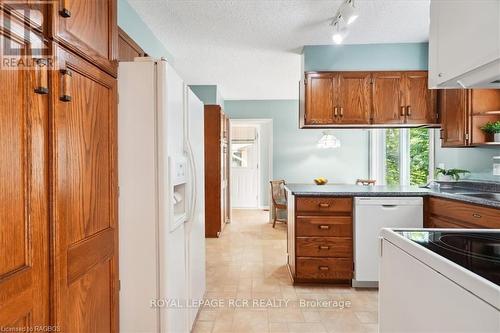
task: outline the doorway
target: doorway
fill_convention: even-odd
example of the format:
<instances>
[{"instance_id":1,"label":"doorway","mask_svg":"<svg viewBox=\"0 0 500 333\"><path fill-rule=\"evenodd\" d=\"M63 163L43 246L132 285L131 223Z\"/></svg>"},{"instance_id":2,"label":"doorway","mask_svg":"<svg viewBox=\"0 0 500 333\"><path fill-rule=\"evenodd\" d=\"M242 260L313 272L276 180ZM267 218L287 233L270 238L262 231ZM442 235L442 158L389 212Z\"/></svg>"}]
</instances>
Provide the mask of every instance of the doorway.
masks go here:
<instances>
[{"instance_id":1,"label":"doorway","mask_svg":"<svg viewBox=\"0 0 500 333\"><path fill-rule=\"evenodd\" d=\"M268 187L269 181L272 177L272 119L249 120L243 119L231 119L231 145L230 149L231 153L231 204L232 208L255 209L265 209L269 207L269 191Z\"/></svg>"}]
</instances>

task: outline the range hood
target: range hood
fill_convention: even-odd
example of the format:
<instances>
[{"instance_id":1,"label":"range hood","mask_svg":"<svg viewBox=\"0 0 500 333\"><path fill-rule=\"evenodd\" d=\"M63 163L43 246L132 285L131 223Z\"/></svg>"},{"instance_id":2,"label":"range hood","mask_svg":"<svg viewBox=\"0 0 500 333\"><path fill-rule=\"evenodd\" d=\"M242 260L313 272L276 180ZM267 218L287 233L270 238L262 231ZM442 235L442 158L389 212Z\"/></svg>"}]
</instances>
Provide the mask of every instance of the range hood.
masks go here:
<instances>
[{"instance_id":1,"label":"range hood","mask_svg":"<svg viewBox=\"0 0 500 333\"><path fill-rule=\"evenodd\" d=\"M465 73L455 78L438 85L444 88L481 88L500 89L500 58L487 64Z\"/></svg>"}]
</instances>

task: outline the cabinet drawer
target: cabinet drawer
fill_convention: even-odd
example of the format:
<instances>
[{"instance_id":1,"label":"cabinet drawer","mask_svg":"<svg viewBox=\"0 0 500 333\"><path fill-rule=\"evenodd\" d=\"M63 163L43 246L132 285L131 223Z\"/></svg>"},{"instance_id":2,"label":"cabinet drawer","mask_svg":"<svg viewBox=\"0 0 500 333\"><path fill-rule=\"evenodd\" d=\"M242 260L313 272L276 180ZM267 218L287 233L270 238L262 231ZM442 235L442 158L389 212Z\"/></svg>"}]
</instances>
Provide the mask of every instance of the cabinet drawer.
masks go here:
<instances>
[{"instance_id":1,"label":"cabinet drawer","mask_svg":"<svg viewBox=\"0 0 500 333\"><path fill-rule=\"evenodd\" d=\"M333 216L329 217L311 216L302 216L296 218L296 237L303 237L315 236L328 237L352 237L353 232L352 223L352 218L349 216Z\"/></svg>"},{"instance_id":2,"label":"cabinet drawer","mask_svg":"<svg viewBox=\"0 0 500 333\"><path fill-rule=\"evenodd\" d=\"M500 228L500 209L484 207L465 203L454 200L449 200L437 198L429 198L429 211L430 215L435 215L457 220L470 228Z\"/></svg>"},{"instance_id":3,"label":"cabinet drawer","mask_svg":"<svg viewBox=\"0 0 500 333\"><path fill-rule=\"evenodd\" d=\"M324 257L347 258L352 258L353 251L352 250L353 247L352 238L342 237L301 237L296 239L296 252L298 257Z\"/></svg>"},{"instance_id":4,"label":"cabinet drawer","mask_svg":"<svg viewBox=\"0 0 500 333\"><path fill-rule=\"evenodd\" d=\"M333 280L348 280L353 278L353 266L352 259L344 258L297 258L297 263L296 272L297 278L304 279Z\"/></svg>"},{"instance_id":5,"label":"cabinet drawer","mask_svg":"<svg viewBox=\"0 0 500 333\"><path fill-rule=\"evenodd\" d=\"M428 222L426 226L428 228L446 228L450 229L455 228L469 228L472 226L468 226L465 224L460 224L460 222L451 221L441 217L431 216L430 216L428 220Z\"/></svg>"},{"instance_id":6,"label":"cabinet drawer","mask_svg":"<svg viewBox=\"0 0 500 333\"><path fill-rule=\"evenodd\" d=\"M299 213L317 214L338 213L352 213L352 198L336 198L328 197L330 198L312 197L296 197L296 211Z\"/></svg>"}]
</instances>

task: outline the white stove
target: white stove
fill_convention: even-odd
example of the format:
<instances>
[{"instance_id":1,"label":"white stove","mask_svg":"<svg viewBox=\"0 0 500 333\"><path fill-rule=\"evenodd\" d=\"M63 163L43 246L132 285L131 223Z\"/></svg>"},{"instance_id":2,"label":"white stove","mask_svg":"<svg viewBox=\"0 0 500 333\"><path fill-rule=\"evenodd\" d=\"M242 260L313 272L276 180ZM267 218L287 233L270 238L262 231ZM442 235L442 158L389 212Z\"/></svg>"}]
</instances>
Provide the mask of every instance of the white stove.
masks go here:
<instances>
[{"instance_id":1,"label":"white stove","mask_svg":"<svg viewBox=\"0 0 500 333\"><path fill-rule=\"evenodd\" d=\"M500 230L468 229L415 229L411 230L393 229L383 229L381 233L379 299L379 332L407 332L500 332Z\"/></svg>"}]
</instances>

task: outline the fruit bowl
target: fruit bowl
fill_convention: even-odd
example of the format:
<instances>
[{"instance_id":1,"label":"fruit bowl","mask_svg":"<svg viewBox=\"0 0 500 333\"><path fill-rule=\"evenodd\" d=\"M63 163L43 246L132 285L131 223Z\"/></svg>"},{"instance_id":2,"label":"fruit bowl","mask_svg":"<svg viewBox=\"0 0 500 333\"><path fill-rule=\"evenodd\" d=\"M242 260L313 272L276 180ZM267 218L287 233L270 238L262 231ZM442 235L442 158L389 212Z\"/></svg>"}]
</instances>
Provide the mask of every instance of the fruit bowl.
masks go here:
<instances>
[{"instance_id":1,"label":"fruit bowl","mask_svg":"<svg viewBox=\"0 0 500 333\"><path fill-rule=\"evenodd\" d=\"M326 178L322 178L322 177L320 178L315 178L314 181L316 185L324 185L328 183L328 180Z\"/></svg>"}]
</instances>

